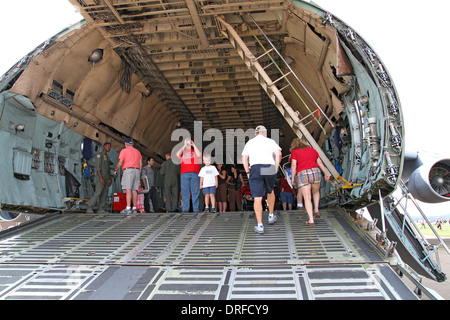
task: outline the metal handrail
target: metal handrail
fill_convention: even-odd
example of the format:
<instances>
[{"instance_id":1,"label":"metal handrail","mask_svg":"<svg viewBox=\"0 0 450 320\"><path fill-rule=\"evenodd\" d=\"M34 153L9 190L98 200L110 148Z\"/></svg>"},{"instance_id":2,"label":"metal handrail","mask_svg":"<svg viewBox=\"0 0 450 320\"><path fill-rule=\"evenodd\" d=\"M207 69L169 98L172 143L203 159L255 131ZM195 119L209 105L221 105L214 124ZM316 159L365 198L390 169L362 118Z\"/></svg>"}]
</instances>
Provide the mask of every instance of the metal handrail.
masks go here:
<instances>
[{"instance_id":1,"label":"metal handrail","mask_svg":"<svg viewBox=\"0 0 450 320\"><path fill-rule=\"evenodd\" d=\"M330 180L333 185L342 184L346 188L352 188L355 186L342 178L326 155L302 122L299 117L298 112L294 111L284 98L280 91L273 83L269 76L254 55L248 48L242 39L237 33L232 26L220 17L216 16L217 23L220 28L220 32L224 34L230 41L237 51L239 55L243 60L245 64L249 69L281 113L288 124L290 125L294 132L299 137L304 136L312 147L319 153L319 156L327 169L335 180Z\"/></svg>"},{"instance_id":2,"label":"metal handrail","mask_svg":"<svg viewBox=\"0 0 450 320\"><path fill-rule=\"evenodd\" d=\"M272 82L273 83L285 78L288 84L310 113L309 115L305 117L313 116L315 120L324 132L325 130L316 117L315 114L316 111L311 111L311 110L295 88L287 77L288 75L292 74L308 95L311 99L317 108L325 117L332 127L336 127L323 110L294 71L289 65L281 54L273 44L264 32L257 23L250 13L247 12L247 14L252 20L255 25L270 45L271 49L267 50L257 37L253 32L251 28L247 25L250 31L265 52L256 59L258 59L263 56L267 54L270 58L272 60L272 64L274 64L282 75L283 76ZM288 68L289 72L285 74L278 65L275 60L270 54L271 51L275 51L280 58L284 63L286 68Z\"/></svg>"},{"instance_id":3,"label":"metal handrail","mask_svg":"<svg viewBox=\"0 0 450 320\"><path fill-rule=\"evenodd\" d=\"M438 247L441 246L446 250L449 255L450 251L446 244L432 224L415 199L412 194L409 193L406 185L402 179L399 180L399 186L403 194L403 197L399 199L396 205L399 205L405 213L405 218L408 217L409 221L415 226L414 222L407 210L407 201L410 200L414 205L435 235L439 242ZM422 238L424 242L428 242L420 231L415 227L419 234ZM405 207L399 202L404 198L406 199L406 203Z\"/></svg>"}]
</instances>

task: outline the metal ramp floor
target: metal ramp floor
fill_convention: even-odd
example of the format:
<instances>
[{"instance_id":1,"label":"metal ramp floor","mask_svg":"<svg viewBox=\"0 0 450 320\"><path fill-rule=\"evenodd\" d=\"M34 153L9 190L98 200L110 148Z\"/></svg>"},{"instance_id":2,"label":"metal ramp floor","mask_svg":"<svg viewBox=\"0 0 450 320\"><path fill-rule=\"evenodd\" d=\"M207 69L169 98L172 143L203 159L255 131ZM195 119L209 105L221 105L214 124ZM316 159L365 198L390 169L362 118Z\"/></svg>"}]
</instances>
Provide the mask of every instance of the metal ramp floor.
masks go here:
<instances>
[{"instance_id":1,"label":"metal ramp floor","mask_svg":"<svg viewBox=\"0 0 450 320\"><path fill-rule=\"evenodd\" d=\"M213 214L195 214L161 213L127 215L117 213L103 214L66 213L39 220L31 225L0 235L0 299L63 299L144 300L148 299L183 300L288 299L316 300L323 299L418 299L400 279L394 271L361 236L338 209L321 210L322 217L316 220L316 227L305 226L306 215L305 211L278 212L278 222L272 226L265 223L265 234L257 234L252 230L256 220L252 212L237 212ZM263 217L267 222L267 211Z\"/></svg>"}]
</instances>

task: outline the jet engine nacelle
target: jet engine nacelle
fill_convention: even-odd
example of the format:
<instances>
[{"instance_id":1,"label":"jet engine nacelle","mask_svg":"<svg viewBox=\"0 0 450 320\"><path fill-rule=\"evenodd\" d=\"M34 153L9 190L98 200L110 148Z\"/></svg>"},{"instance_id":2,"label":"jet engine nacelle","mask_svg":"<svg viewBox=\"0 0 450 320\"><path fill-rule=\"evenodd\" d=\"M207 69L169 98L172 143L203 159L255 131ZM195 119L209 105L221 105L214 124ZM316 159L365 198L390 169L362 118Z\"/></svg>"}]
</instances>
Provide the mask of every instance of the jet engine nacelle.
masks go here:
<instances>
[{"instance_id":1,"label":"jet engine nacelle","mask_svg":"<svg viewBox=\"0 0 450 320\"><path fill-rule=\"evenodd\" d=\"M428 203L438 203L450 200L450 158L439 158L433 155L419 153L406 153L404 164L403 179L406 183L409 192L418 200Z\"/></svg>"}]
</instances>

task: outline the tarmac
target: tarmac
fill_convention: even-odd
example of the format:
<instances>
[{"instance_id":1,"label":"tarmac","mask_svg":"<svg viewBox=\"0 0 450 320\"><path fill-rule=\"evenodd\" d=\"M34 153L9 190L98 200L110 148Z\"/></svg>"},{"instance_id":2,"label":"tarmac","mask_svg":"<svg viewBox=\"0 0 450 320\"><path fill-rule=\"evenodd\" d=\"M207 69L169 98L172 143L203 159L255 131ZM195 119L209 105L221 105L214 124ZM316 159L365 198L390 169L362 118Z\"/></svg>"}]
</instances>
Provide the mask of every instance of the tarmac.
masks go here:
<instances>
[{"instance_id":1,"label":"tarmac","mask_svg":"<svg viewBox=\"0 0 450 320\"><path fill-rule=\"evenodd\" d=\"M434 280L424 277L422 279L422 284L426 287L433 290L445 300L450 300L450 255L444 248L440 247L438 250L438 255L441 268L443 273L447 275L446 281L442 282L438 282ZM435 237L430 236L426 239L433 245L437 245L438 241ZM415 290L415 285L409 282L405 276L404 280L411 289ZM450 238L443 238L444 241L448 248L450 248ZM420 300L431 300L424 293Z\"/></svg>"}]
</instances>

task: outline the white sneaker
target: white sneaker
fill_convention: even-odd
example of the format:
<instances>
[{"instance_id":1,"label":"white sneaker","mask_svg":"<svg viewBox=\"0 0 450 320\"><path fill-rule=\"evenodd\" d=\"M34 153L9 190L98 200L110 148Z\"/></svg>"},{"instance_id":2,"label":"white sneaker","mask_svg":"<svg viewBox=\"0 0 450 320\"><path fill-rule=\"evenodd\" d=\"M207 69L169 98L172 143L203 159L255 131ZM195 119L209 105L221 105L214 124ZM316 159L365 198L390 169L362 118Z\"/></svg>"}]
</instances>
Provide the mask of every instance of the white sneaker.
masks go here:
<instances>
[{"instance_id":1,"label":"white sneaker","mask_svg":"<svg viewBox=\"0 0 450 320\"><path fill-rule=\"evenodd\" d=\"M260 227L257 225L254 227L254 231L259 234L263 234L264 232L264 226Z\"/></svg>"},{"instance_id":2,"label":"white sneaker","mask_svg":"<svg viewBox=\"0 0 450 320\"><path fill-rule=\"evenodd\" d=\"M274 213L272 218L269 217L268 222L270 224L275 224L273 223L277 222L277 217Z\"/></svg>"},{"instance_id":3,"label":"white sneaker","mask_svg":"<svg viewBox=\"0 0 450 320\"><path fill-rule=\"evenodd\" d=\"M122 213L131 213L131 211L132 213L131 208L126 208L121 211L119 212Z\"/></svg>"}]
</instances>

